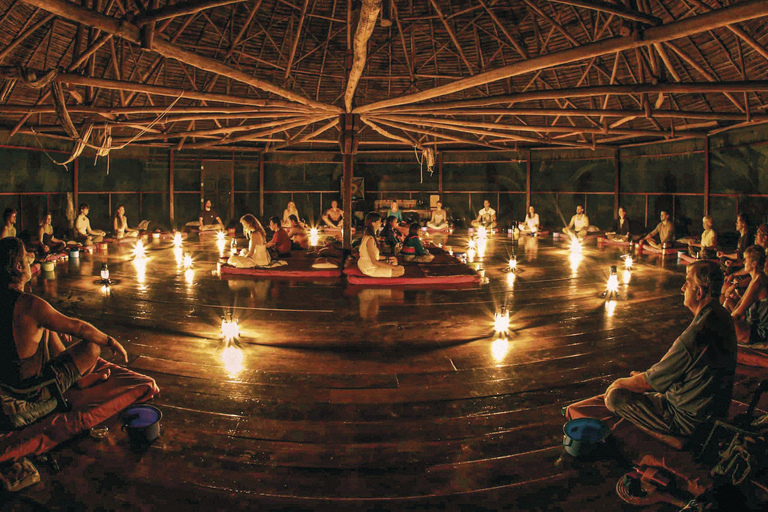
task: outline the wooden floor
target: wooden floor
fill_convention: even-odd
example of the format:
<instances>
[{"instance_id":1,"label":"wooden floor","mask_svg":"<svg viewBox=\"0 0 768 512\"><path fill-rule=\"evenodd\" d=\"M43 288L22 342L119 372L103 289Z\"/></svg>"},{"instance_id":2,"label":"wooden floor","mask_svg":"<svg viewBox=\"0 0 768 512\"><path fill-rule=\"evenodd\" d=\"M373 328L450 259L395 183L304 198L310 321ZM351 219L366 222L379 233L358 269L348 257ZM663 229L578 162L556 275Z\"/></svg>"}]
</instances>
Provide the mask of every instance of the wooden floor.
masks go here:
<instances>
[{"instance_id":1,"label":"wooden floor","mask_svg":"<svg viewBox=\"0 0 768 512\"><path fill-rule=\"evenodd\" d=\"M543 239L514 240L499 234L489 240L484 258L476 258L488 281L474 289L352 288L339 281L221 280L215 273L218 254L214 242L185 242L185 250L195 257L193 276L184 275L168 242L149 244L149 260L143 273L130 261L130 246L111 247L109 256L96 255L58 264L54 281L36 277L31 288L65 313L82 317L122 340L130 355L129 367L156 378L162 393L154 402L164 413L161 438L143 454L132 451L117 422L112 420L109 439L96 440L85 435L53 451L61 471L40 464L43 483L15 497L4 509L136 510L303 509L365 510L520 509L551 510L629 510L612 490L621 472L614 467L585 473L556 463L561 454L563 405L601 392L613 379L643 369L659 359L691 319L680 292L685 267L653 256L640 257L613 310L602 299L610 265L621 264L619 248L596 249L594 240L585 245L583 261L572 267L566 243ZM242 363L224 359L219 324L224 313L230 313L240 322ZM493 312L503 304L511 311L512 332L506 341L493 335ZM103 261L108 261L115 283L107 293L96 282ZM512 281L503 268L511 253L517 253L520 271ZM457 251L467 248L465 235L442 241Z\"/></svg>"}]
</instances>

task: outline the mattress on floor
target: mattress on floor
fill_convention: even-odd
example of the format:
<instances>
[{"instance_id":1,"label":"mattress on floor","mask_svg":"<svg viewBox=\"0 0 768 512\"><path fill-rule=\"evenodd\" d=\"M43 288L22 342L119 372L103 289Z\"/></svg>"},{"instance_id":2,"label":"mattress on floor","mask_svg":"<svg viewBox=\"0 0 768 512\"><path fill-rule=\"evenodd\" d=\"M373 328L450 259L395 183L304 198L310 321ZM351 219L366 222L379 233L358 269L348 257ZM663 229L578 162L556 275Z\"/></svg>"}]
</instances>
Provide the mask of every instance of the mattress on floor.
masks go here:
<instances>
[{"instance_id":1,"label":"mattress on floor","mask_svg":"<svg viewBox=\"0 0 768 512\"><path fill-rule=\"evenodd\" d=\"M474 285L480 282L480 277L477 272L440 248L430 247L430 251L435 257L433 261L428 263L408 262L403 262L401 257L397 258L405 268L405 274L399 277L391 278L371 277L364 274L359 270L356 259L350 258L344 270L347 279L350 284L361 285L378 285L382 286L405 285L431 286L448 285Z\"/></svg>"},{"instance_id":2,"label":"mattress on floor","mask_svg":"<svg viewBox=\"0 0 768 512\"><path fill-rule=\"evenodd\" d=\"M717 259L698 259L691 256L687 253L682 253L684 254L679 255L679 260L681 263L690 264L694 263L698 261L707 261L717 263L719 264L721 262Z\"/></svg>"},{"instance_id":3,"label":"mattress on floor","mask_svg":"<svg viewBox=\"0 0 768 512\"><path fill-rule=\"evenodd\" d=\"M8 432L0 432L0 462L15 460L27 455L45 453L57 445L106 420L132 404L149 400L160 391L154 379L100 359L96 366L96 371L109 369L111 374L108 380L85 389L72 388L66 392L65 396L71 407L71 411L54 413L26 427Z\"/></svg>"},{"instance_id":4,"label":"mattress on floor","mask_svg":"<svg viewBox=\"0 0 768 512\"><path fill-rule=\"evenodd\" d=\"M737 359L738 363L747 366L768 368L768 344L751 345L750 346L739 344L738 346Z\"/></svg>"},{"instance_id":5,"label":"mattress on floor","mask_svg":"<svg viewBox=\"0 0 768 512\"><path fill-rule=\"evenodd\" d=\"M642 249L642 253L652 254L656 254L661 255L665 257L677 256L678 252L684 249L682 246L674 246L663 249L653 247L647 244L643 244Z\"/></svg>"},{"instance_id":6,"label":"mattress on floor","mask_svg":"<svg viewBox=\"0 0 768 512\"><path fill-rule=\"evenodd\" d=\"M259 277L283 277L306 278L339 278L342 273L341 268L313 268L313 264L315 264L318 259L305 253L293 252L292 256L282 260L288 264L282 266L253 268L238 268L225 264L221 266L221 276L248 277L246 276Z\"/></svg>"}]
</instances>

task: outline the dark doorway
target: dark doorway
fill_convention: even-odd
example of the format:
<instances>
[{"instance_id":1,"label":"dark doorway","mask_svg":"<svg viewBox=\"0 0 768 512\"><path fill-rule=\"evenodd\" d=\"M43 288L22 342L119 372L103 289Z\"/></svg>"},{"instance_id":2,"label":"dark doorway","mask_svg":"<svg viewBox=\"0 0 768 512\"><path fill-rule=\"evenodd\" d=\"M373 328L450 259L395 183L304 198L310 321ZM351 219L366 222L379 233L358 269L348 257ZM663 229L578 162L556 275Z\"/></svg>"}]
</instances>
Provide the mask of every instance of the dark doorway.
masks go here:
<instances>
[{"instance_id":1,"label":"dark doorway","mask_svg":"<svg viewBox=\"0 0 768 512\"><path fill-rule=\"evenodd\" d=\"M202 168L202 195L201 210L204 205L204 200L211 200L213 208L218 213L225 225L227 225L233 216L232 209L232 175L233 165L231 161L203 161Z\"/></svg>"}]
</instances>

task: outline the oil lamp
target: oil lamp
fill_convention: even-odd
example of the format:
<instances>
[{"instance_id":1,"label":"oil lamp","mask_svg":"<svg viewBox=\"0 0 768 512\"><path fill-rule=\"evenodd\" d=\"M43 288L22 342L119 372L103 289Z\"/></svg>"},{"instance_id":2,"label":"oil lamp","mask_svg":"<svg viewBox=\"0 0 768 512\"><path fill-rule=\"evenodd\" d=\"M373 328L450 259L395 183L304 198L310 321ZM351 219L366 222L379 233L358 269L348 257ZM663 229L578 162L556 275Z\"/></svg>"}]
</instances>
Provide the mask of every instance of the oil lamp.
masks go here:
<instances>
[{"instance_id":1,"label":"oil lamp","mask_svg":"<svg viewBox=\"0 0 768 512\"><path fill-rule=\"evenodd\" d=\"M221 330L222 336L226 342L231 342L235 340L235 339L239 338L240 334L238 324L236 320L229 319L229 320L225 317L222 318Z\"/></svg>"},{"instance_id":2,"label":"oil lamp","mask_svg":"<svg viewBox=\"0 0 768 512\"><path fill-rule=\"evenodd\" d=\"M610 274L606 286L605 297L609 299L615 299L618 295L618 285L619 287L617 272L617 266L610 266Z\"/></svg>"},{"instance_id":3,"label":"oil lamp","mask_svg":"<svg viewBox=\"0 0 768 512\"><path fill-rule=\"evenodd\" d=\"M233 237L231 241L230 248L230 254L232 255L236 255L237 253L237 243L235 238Z\"/></svg>"},{"instance_id":4,"label":"oil lamp","mask_svg":"<svg viewBox=\"0 0 768 512\"><path fill-rule=\"evenodd\" d=\"M110 274L107 263L103 263L102 266L100 273L101 279L102 284L107 285L111 284L110 278Z\"/></svg>"},{"instance_id":5,"label":"oil lamp","mask_svg":"<svg viewBox=\"0 0 768 512\"><path fill-rule=\"evenodd\" d=\"M631 255L627 255L624 261L626 271L627 270L631 270L633 265L633 259Z\"/></svg>"},{"instance_id":6,"label":"oil lamp","mask_svg":"<svg viewBox=\"0 0 768 512\"><path fill-rule=\"evenodd\" d=\"M494 322L494 329L497 334L506 334L509 329L510 323L509 314L505 307L501 305L501 308L496 312Z\"/></svg>"}]
</instances>

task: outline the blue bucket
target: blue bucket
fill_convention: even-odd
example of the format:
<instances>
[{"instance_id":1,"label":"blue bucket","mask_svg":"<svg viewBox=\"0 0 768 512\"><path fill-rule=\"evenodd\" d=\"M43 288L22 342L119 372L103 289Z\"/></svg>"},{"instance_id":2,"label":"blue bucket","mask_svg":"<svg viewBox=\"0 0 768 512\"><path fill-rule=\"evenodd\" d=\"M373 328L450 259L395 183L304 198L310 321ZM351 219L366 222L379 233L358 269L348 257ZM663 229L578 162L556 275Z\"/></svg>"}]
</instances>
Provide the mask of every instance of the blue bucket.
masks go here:
<instances>
[{"instance_id":1,"label":"blue bucket","mask_svg":"<svg viewBox=\"0 0 768 512\"><path fill-rule=\"evenodd\" d=\"M610 432L609 428L603 421L593 418L578 418L567 422L563 428L564 433L563 444L566 452L570 455L577 457L587 455L593 452L603 444Z\"/></svg>"},{"instance_id":2,"label":"blue bucket","mask_svg":"<svg viewBox=\"0 0 768 512\"><path fill-rule=\"evenodd\" d=\"M128 408L123 411L123 429L127 432L132 443L137 444L149 444L159 437L160 431L160 421L162 418L162 412L156 407L149 405L136 405Z\"/></svg>"}]
</instances>

